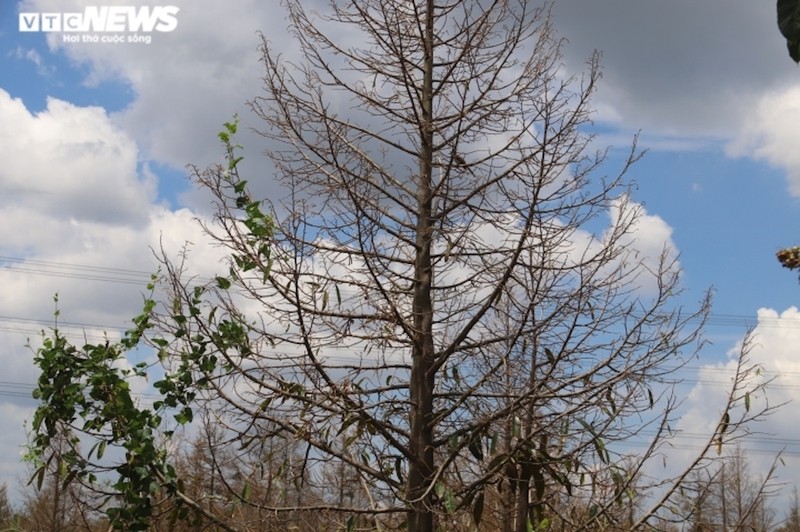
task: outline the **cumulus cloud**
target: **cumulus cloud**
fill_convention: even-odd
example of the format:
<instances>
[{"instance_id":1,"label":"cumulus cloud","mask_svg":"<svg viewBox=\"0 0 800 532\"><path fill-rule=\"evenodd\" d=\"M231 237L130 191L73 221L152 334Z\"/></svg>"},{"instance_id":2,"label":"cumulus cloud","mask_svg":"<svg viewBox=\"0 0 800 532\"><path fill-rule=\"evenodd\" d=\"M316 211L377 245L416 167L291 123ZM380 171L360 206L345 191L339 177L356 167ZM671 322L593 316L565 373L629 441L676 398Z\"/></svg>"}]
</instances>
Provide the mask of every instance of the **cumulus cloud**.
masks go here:
<instances>
[{"instance_id":1,"label":"cumulus cloud","mask_svg":"<svg viewBox=\"0 0 800 532\"><path fill-rule=\"evenodd\" d=\"M173 211L158 203L156 180L141 163L154 160L180 168L189 162L202 166L218 158L217 129L236 112L241 112L245 126L252 126L243 104L260 93L263 68L258 59L257 29L288 53L286 24L276 3L247 0L231 3L208 0L172 0L180 8L178 29L170 34L154 35L151 45L100 46L89 44L66 44L54 34L48 37L51 50L88 69L84 84L95 85L110 79L128 84L136 97L127 108L110 115L102 109L82 107L51 98L46 109L35 115L0 89L0 216L0 253L58 264L83 264L142 273L142 284L92 280L88 274L69 277L22 271L27 264L0 262L0 314L37 320L52 313L52 293L60 292L64 320L123 328L140 304L146 274L156 265L148 249L163 244L175 251L187 240L193 242L192 263L198 275L209 276L218 269L219 251L206 244L190 210ZM757 157L790 172L793 193L800 195L800 156L791 132L800 119L800 89L786 89L758 97L796 74L785 56L785 47L775 29L773 11L752 0L679 0L655 4L624 0L601 2L562 0L555 4L555 25L570 41L565 48L567 69L578 70L592 49L604 49L604 75L597 101L599 120L668 138L667 149L688 149L696 136L738 138L728 147L732 155ZM798 367L793 347L800 341L799 311L791 308L783 313L761 310L751 357L779 378L769 392L772 403L796 398ZM713 400L722 388L708 383L726 379L730 359L715 365L704 365L688 398L682 429L692 432L713 430L721 415ZM625 243L652 270L664 249L675 250L671 228L663 219L631 203L642 215ZM7 382L33 383L35 376L23 333L0 330L0 342L11 347L0 355ZM0 475L19 470L18 447L25 439L20 427L18 434L9 430L0 441ZM0 396L0 419L6 427L18 427L33 405L27 400ZM75 0L25 0L19 11L61 12L80 11L86 2ZM245 173L268 179L264 171L256 173L255 161L264 164L259 137L246 132L240 142L246 146ZM762 428L797 441L790 409L781 410ZM623 212L622 203L611 208L612 224ZM588 246L592 235L576 233L576 239ZM40 65L41 57L19 50L29 60ZM103 5L130 4L127 0L104 0ZM35 337L35 327L27 325L25 333ZM137 5L164 3L151 0Z\"/></svg>"},{"instance_id":2,"label":"cumulus cloud","mask_svg":"<svg viewBox=\"0 0 800 532\"><path fill-rule=\"evenodd\" d=\"M140 181L136 174L137 149L131 139L111 123L102 108L78 108L67 102L49 98L46 110L36 115L29 114L20 99L13 99L0 88L0 157L4 162L0 172L0 183L6 192L0 202L5 207L22 205L39 213L48 208L57 208L60 218L115 223L135 223L143 219L144 207L154 198L153 184ZM2 232L3 242L12 242L24 237L27 241L29 234L22 235L14 228L7 225Z\"/></svg>"},{"instance_id":3,"label":"cumulus cloud","mask_svg":"<svg viewBox=\"0 0 800 532\"><path fill-rule=\"evenodd\" d=\"M115 121L131 134L148 159L155 159L181 169L189 163L203 166L213 161L218 152L216 134L223 122L229 120L235 112L246 114L245 104L260 93L263 68L259 60L257 31L263 32L268 39L283 43L286 30L285 18L276 15L277 3L246 0L231 4L209 0L176 0L169 3L180 8L176 16L178 24L174 31L165 33L153 32L151 44L128 44L64 43L60 33L47 35L51 52L63 53L71 60L88 68L84 84L93 85L109 80L127 82L136 96L129 106L114 116ZM35 12L82 12L87 2L80 0L26 0L19 10ZM108 0L102 5L129 5L126 0ZM160 5L164 3L151 0L136 5ZM257 136L249 138L255 146Z\"/></svg>"},{"instance_id":4,"label":"cumulus cloud","mask_svg":"<svg viewBox=\"0 0 800 532\"><path fill-rule=\"evenodd\" d=\"M796 446L800 439L800 429L796 422L796 405L800 397L800 388L796 384L800 369L800 359L797 355L797 347L800 343L800 311L794 306L782 312L763 308L757 311L757 322L749 343L749 361L762 369L753 382L772 381L767 385L766 392L751 397L751 410L786 404L761 422L748 427L755 433L740 442L755 475L765 475L776 455L783 450L783 463L777 471L777 481L800 485L800 455ZM726 358L712 363L704 363L687 380L692 389L686 391L686 410L677 426L681 433L675 441L685 444L696 450L702 440L716 429L720 420L741 347L741 341L727 352ZM773 501L781 507L786 500ZM672 454L687 456L690 451Z\"/></svg>"},{"instance_id":5,"label":"cumulus cloud","mask_svg":"<svg viewBox=\"0 0 800 532\"><path fill-rule=\"evenodd\" d=\"M48 315L42 307L56 291L62 293L64 304L76 307L71 320L92 323L109 323L99 317L131 318L135 309L118 301L128 301L137 305L147 279L145 272L155 272L156 262L149 248L157 249L163 243L168 250L177 251L185 241L192 241L199 247L200 265L214 266L217 262L208 258L217 251L203 249L203 237L192 212L185 210L170 211L157 200L155 176L139 170L137 145L129 135L114 124L102 108L76 106L50 98L47 109L36 115L29 113L22 103L0 90L0 157L4 162L0 172L0 214L5 222L0 226L0 256L21 257L50 262L52 266L4 263L0 275L4 287L0 299L5 315ZM74 270L72 263L107 268L108 272ZM133 279L127 274L114 273L115 269L142 271L142 276Z\"/></svg>"},{"instance_id":6,"label":"cumulus cloud","mask_svg":"<svg viewBox=\"0 0 800 532\"><path fill-rule=\"evenodd\" d=\"M648 272L657 272L661 258L666 254L666 258L671 261L677 260L677 248L672 239L673 228L658 215L649 214L643 204L631 201L627 198L622 198L615 201L610 208L610 215L613 227L632 210L636 212L636 218L630 229L619 241L620 246L635 250L636 255L640 257L640 263Z\"/></svg>"},{"instance_id":7,"label":"cumulus cloud","mask_svg":"<svg viewBox=\"0 0 800 532\"><path fill-rule=\"evenodd\" d=\"M64 330L75 343L100 340L105 330L116 339L140 310L150 272L155 272L158 264L150 250L163 246L169 253L177 253L186 241L193 243L193 274L207 277L220 270L220 250L209 245L195 219L196 214L186 209L170 210L157 199L155 177L139 164L139 149L133 138L119 127L101 107L82 107L50 98L46 109L35 115L27 110L22 102L0 90L0 206L0 323L0 341L6 348L0 355L4 382L0 387L0 419L9 429L0 441L0 474L9 479L25 470L18 460L20 447L26 441L21 421L32 413L33 401L28 395L36 379L31 349L25 347L28 338L34 349L38 344L38 331L53 326L54 296L58 292Z\"/></svg>"},{"instance_id":8,"label":"cumulus cloud","mask_svg":"<svg viewBox=\"0 0 800 532\"><path fill-rule=\"evenodd\" d=\"M672 238L672 227L658 215L648 213L643 204L633 201L627 194L613 201L608 210L609 222L599 237L584 229L577 229L564 252L575 262L580 262L583 257L599 252L603 246L608 246L612 239L618 254L606 265L606 274L618 269L629 290L634 290L639 297L648 297L658 293L659 285L658 275L679 271L678 250ZM624 227L627 229L620 235L619 230Z\"/></svg>"},{"instance_id":9,"label":"cumulus cloud","mask_svg":"<svg viewBox=\"0 0 800 532\"><path fill-rule=\"evenodd\" d=\"M728 145L728 154L738 157L746 156L764 161L786 172L790 192L795 196L800 196L800 151L798 147L797 125L800 121L800 87L793 86L765 94L752 109L745 113L748 118L748 127L739 133L735 139Z\"/></svg>"}]
</instances>

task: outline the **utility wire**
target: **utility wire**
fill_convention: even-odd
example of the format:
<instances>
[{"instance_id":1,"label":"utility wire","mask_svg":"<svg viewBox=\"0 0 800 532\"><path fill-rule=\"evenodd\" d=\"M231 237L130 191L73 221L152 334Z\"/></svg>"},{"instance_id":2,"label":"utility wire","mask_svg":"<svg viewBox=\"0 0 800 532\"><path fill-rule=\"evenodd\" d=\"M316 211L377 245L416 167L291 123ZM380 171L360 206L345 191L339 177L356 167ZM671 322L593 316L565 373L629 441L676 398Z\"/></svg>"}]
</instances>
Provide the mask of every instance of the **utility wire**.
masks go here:
<instances>
[{"instance_id":1,"label":"utility wire","mask_svg":"<svg viewBox=\"0 0 800 532\"><path fill-rule=\"evenodd\" d=\"M101 281L123 284L131 284L144 285L148 283L153 272L120 268L102 267L78 264L28 259L14 257L0 256L0 268L10 271L55 277Z\"/></svg>"},{"instance_id":2,"label":"utility wire","mask_svg":"<svg viewBox=\"0 0 800 532\"><path fill-rule=\"evenodd\" d=\"M125 284L137 284L144 286L151 281L152 272L141 270L95 266L73 263L27 259L18 257L0 256L0 269L22 273ZM800 316L796 319L759 317L752 315L722 314L710 313L706 322L710 325L739 327L755 325L756 321L759 326L770 326L796 328L800 328ZM197 279L202 282L209 279Z\"/></svg>"},{"instance_id":3,"label":"utility wire","mask_svg":"<svg viewBox=\"0 0 800 532\"><path fill-rule=\"evenodd\" d=\"M11 272L42 276L144 286L151 281L152 271L98 266L4 256L0 256L0 268ZM753 325L794 329L800 329L800 319L775 318L746 315L710 313L707 317L707 325L730 327L749 327ZM53 319L48 320L10 316L0 316L0 331L4 332L35 335L48 328L52 328L55 323ZM85 333L85 329L124 333L129 327L63 321L59 320L58 325L61 332L67 336L98 340L105 339L101 334ZM10 381L0 381L0 396L16 398L30 398L35 385ZM760 438L749 440L758 443L774 445L800 445L800 439ZM684 366L681 371L702 371L726 375L733 375L732 371L722 368L695 366ZM681 380L680 385L696 385L721 386L730 384L723 380L718 381L697 379ZM776 373L764 371L764 376L800 377L800 372L783 371ZM772 383L769 389L798 390L800 385ZM680 433L681 438L708 438L705 434ZM783 452L789 456L800 456L800 450ZM158 398L156 394L136 394L141 397ZM754 449L757 454L767 454L772 451ZM690 448L675 444L674 448ZM82 332L75 332L70 329L82 329Z\"/></svg>"}]
</instances>

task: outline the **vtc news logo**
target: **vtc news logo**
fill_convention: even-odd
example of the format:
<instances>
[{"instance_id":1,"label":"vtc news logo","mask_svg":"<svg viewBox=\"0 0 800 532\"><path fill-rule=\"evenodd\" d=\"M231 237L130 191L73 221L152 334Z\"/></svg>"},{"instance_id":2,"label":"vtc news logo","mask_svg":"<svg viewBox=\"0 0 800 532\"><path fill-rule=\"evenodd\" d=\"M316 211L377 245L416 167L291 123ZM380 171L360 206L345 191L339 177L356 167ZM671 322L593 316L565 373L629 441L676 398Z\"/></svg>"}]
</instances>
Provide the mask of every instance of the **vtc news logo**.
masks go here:
<instances>
[{"instance_id":1,"label":"vtc news logo","mask_svg":"<svg viewBox=\"0 0 800 532\"><path fill-rule=\"evenodd\" d=\"M83 12L57 13L19 13L19 31L24 32L151 32L171 32L177 27L178 21L176 16L180 8L173 6L144 6L140 7L128 6L87 6Z\"/></svg>"}]
</instances>

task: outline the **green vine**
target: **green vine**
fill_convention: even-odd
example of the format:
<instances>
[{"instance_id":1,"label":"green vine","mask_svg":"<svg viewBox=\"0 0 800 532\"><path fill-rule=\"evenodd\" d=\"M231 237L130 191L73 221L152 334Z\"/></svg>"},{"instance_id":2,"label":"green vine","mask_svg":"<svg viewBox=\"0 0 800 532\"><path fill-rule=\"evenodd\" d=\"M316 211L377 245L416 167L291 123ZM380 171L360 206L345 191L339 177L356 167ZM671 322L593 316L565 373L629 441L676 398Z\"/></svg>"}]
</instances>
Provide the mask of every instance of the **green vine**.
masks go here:
<instances>
[{"instance_id":1,"label":"green vine","mask_svg":"<svg viewBox=\"0 0 800 532\"><path fill-rule=\"evenodd\" d=\"M34 362L41 371L33 396L39 403L33 417L27 459L35 468L33 479L41 486L48 471L54 472L65 487L76 479L89 487L110 480L114 494L105 501L108 518L115 530L147 530L153 515L156 494L166 495L177 505L179 516L185 516L189 507L226 530L233 530L185 495L167 450L173 431L163 431L165 415L171 414L178 424L188 424L194 419L197 395L217 372L221 363L216 354L234 347L244 354L249 350L246 329L235 318L215 320L213 304L207 318L213 329L209 337L190 332L192 320L201 316L208 287L198 286L189 291L185 301L176 300L163 334L153 334L157 301L153 297L159 277L154 274L148 286L150 294L145 300L142 311L119 343L105 341L80 347L70 344L58 327L59 309L56 295L55 325L48 334L43 333L42 344L35 352ZM235 116L218 135L225 148L227 165L221 174L237 208L244 214L242 222L248 230L248 241L264 273L268 275L272 219L261 210L261 202L252 200L246 189L247 182L239 177L238 166L243 158L235 153L242 147L231 143L239 125ZM147 345L156 347L160 361L178 362L153 385L161 397L149 408L142 407L132 395L130 380L147 377L152 365L142 362L130 367L127 361L130 352ZM216 290L227 291L241 272L257 267L254 259L234 256L231 277L217 277L213 283ZM79 443L89 440L90 449L84 454ZM175 341L183 345L176 353Z\"/></svg>"}]
</instances>

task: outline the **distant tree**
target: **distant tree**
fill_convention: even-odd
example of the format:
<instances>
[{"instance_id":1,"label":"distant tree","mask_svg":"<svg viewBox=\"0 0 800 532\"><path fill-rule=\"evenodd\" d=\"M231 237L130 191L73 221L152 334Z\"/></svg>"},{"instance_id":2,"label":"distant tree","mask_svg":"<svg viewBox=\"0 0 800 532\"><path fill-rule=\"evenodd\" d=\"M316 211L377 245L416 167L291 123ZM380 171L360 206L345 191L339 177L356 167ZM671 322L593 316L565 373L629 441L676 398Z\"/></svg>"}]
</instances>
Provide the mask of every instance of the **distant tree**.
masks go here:
<instances>
[{"instance_id":1,"label":"distant tree","mask_svg":"<svg viewBox=\"0 0 800 532\"><path fill-rule=\"evenodd\" d=\"M217 200L216 218L204 226L212 240L227 251L229 261L214 279L197 279L186 272L192 256L163 254L162 273L132 331L118 344L71 346L56 329L35 356L40 369L34 447L46 461L54 435L64 433L72 446L62 462L69 477L96 488L103 474L118 474L106 503L115 526L141 530L150 526L156 496L224 530L252 529L240 507L295 520L289 525L311 530L321 516L343 528L405 528L411 532L468 529L490 519L508 531L545 530L556 521L563 530L659 527L689 474L714 459L713 450L739 437L743 424L770 409L751 405L763 387L749 361L745 342L727 401L719 407L720 422L693 460L673 478L650 480L640 473L668 441L680 401L674 390L675 374L699 350L701 328L710 306L707 296L693 312L679 306L679 265L670 249L655 257L640 256L635 242L642 209L632 201L626 173L639 156L635 143L616 171L608 174L605 151L593 151L590 102L600 75L598 56L591 57L582 78L566 77L549 12L530 1L353 0L332 2L326 14L310 13L299 0L284 1L301 58L286 61L264 40L265 94L251 106L263 123L271 158L288 200L262 202L239 174L234 121L221 133L228 164L195 171L196 180ZM219 430L182 470L170 444L156 434L169 417L186 426L207 415ZM161 398L150 408L141 407L130 392L130 378L152 376ZM119 359L145 342L157 350L161 368L121 365ZM251 470L253 456L273 446L285 452L282 466ZM107 447L121 448L122 460L101 457Z\"/></svg>"},{"instance_id":2,"label":"distant tree","mask_svg":"<svg viewBox=\"0 0 800 532\"><path fill-rule=\"evenodd\" d=\"M786 514L785 519L781 522L781 526L775 532L800 532L800 498L798 495L798 490L795 485L793 488L793 494L791 504Z\"/></svg>"},{"instance_id":3,"label":"distant tree","mask_svg":"<svg viewBox=\"0 0 800 532\"><path fill-rule=\"evenodd\" d=\"M7 484L0 484L0 530L10 530L15 520L15 512L8 497Z\"/></svg>"},{"instance_id":4,"label":"distant tree","mask_svg":"<svg viewBox=\"0 0 800 532\"><path fill-rule=\"evenodd\" d=\"M69 448L69 444L59 436L51 442L52 453L48 462L42 465L38 472L22 492L22 504L16 522L22 530L30 530L56 532L74 532L90 530L108 530L108 524L103 519L102 507L97 505L90 494L79 484L68 481L68 468L63 460L64 454Z\"/></svg>"},{"instance_id":5,"label":"distant tree","mask_svg":"<svg viewBox=\"0 0 800 532\"><path fill-rule=\"evenodd\" d=\"M278 438L265 439L262 445L254 445L245 450L240 445L223 439L224 433L209 419L204 419L197 432L188 444L180 445L174 460L176 475L180 480L183 495L196 503L203 511L184 507L181 501L162 493L154 499L153 517L149 520L149 530L177 532L205 529L216 529L217 525L208 515L224 515L228 522L235 523L237 529L270 532L281 532L287 530L324 530L335 522L324 512L303 515L290 512L274 513L263 508L278 505L286 507L311 500L319 502L324 500L324 495L306 487L298 474L301 469L297 466L303 459L296 446L282 444ZM340 476L332 477L330 482L340 482Z\"/></svg>"},{"instance_id":6,"label":"distant tree","mask_svg":"<svg viewBox=\"0 0 800 532\"><path fill-rule=\"evenodd\" d=\"M763 477L753 477L748 461L740 446L735 445L722 461L713 467L693 473L691 480L683 487L684 498L682 503L693 532L706 532L733 530L773 530L775 526L775 511L769 499L777 494L777 487L772 481L772 474L774 467Z\"/></svg>"}]
</instances>

